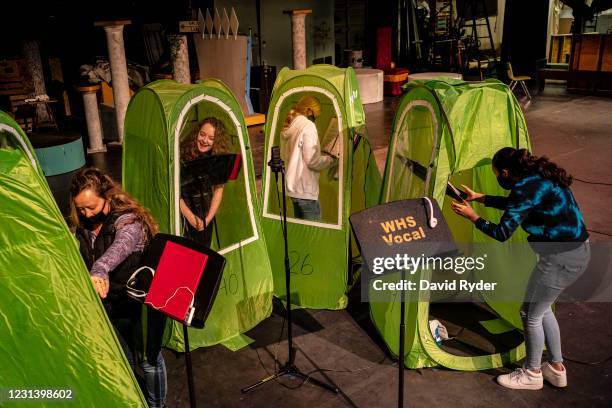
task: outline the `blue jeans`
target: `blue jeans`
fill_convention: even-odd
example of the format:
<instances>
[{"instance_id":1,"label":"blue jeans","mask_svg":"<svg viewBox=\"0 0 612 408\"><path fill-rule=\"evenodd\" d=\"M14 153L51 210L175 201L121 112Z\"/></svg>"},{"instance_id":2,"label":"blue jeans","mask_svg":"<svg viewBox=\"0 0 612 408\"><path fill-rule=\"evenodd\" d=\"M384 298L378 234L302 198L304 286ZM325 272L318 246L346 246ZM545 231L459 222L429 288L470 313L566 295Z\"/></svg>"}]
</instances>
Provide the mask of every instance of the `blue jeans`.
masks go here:
<instances>
[{"instance_id":1,"label":"blue jeans","mask_svg":"<svg viewBox=\"0 0 612 408\"><path fill-rule=\"evenodd\" d=\"M165 402L167 391L167 376L165 362L160 351L156 359L156 364L152 365L144 357L140 362L140 366L144 373L144 383L145 387L144 394L150 408L163 408ZM122 322L117 322L113 321L112 323L119 341L129 363L133 371L135 368L135 361L133 352L122 334Z\"/></svg>"},{"instance_id":2,"label":"blue jeans","mask_svg":"<svg viewBox=\"0 0 612 408\"><path fill-rule=\"evenodd\" d=\"M561 343L559 326L551 307L562 291L576 281L581 274L586 270L590 257L590 245L588 241L577 248L569 251L547 255L540 256L529 281L523 305L520 312L523 321L526 346L526 356L524 368L540 370L542 354L545 344L548 351L550 362L559 363L563 361L561 349Z\"/></svg>"},{"instance_id":3,"label":"blue jeans","mask_svg":"<svg viewBox=\"0 0 612 408\"><path fill-rule=\"evenodd\" d=\"M294 210L294 217L306 220L319 221L321 218L321 214L320 205L318 200L312 200L295 198L291 197L292 201Z\"/></svg>"}]
</instances>

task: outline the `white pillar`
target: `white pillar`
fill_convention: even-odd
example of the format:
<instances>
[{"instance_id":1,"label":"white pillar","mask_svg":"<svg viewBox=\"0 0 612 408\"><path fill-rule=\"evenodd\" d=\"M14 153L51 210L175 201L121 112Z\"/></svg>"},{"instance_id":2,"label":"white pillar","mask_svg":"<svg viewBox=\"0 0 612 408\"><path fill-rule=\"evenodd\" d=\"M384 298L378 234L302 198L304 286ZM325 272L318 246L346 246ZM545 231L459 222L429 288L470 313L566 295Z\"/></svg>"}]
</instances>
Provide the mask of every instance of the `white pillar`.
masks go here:
<instances>
[{"instance_id":1,"label":"white pillar","mask_svg":"<svg viewBox=\"0 0 612 408\"><path fill-rule=\"evenodd\" d=\"M174 78L178 82L187 84L191 83L188 50L187 36L183 35L170 35L169 39L171 50Z\"/></svg>"},{"instance_id":2,"label":"white pillar","mask_svg":"<svg viewBox=\"0 0 612 408\"><path fill-rule=\"evenodd\" d=\"M99 113L97 98L97 92L100 88L99 84L90 86L77 87L77 90L82 93L88 132L89 146L86 153L91 153L106 152L107 150L103 142L103 137Z\"/></svg>"},{"instance_id":3,"label":"white pillar","mask_svg":"<svg viewBox=\"0 0 612 408\"><path fill-rule=\"evenodd\" d=\"M128 76L123 35L123 29L124 25L130 24L130 21L113 21L109 22L98 22L94 25L104 28L106 34L108 51L111 68L111 83L113 91L114 106L115 108L119 144L122 144L124 135L124 122L128 104L130 99L130 93Z\"/></svg>"},{"instance_id":4,"label":"white pillar","mask_svg":"<svg viewBox=\"0 0 612 408\"><path fill-rule=\"evenodd\" d=\"M549 8L548 21L547 32L546 55L547 59L550 55L551 41L551 36L558 33L559 27L559 21L560 13L562 6L560 0L549 0Z\"/></svg>"},{"instance_id":5,"label":"white pillar","mask_svg":"<svg viewBox=\"0 0 612 408\"><path fill-rule=\"evenodd\" d=\"M305 19L307 15L312 13L312 9L295 9L284 11L285 14L289 14L291 16L292 36L293 58L293 69L304 69L307 67L306 56L306 39L305 28L306 26Z\"/></svg>"},{"instance_id":6,"label":"white pillar","mask_svg":"<svg viewBox=\"0 0 612 408\"><path fill-rule=\"evenodd\" d=\"M32 96L46 95L46 89L44 80L44 76L39 46L36 41L27 41L22 44L22 53L26 62L27 68L31 76L34 88L34 95ZM49 122L50 118L45 105L46 104L41 103L36 104L37 120L40 123Z\"/></svg>"}]
</instances>

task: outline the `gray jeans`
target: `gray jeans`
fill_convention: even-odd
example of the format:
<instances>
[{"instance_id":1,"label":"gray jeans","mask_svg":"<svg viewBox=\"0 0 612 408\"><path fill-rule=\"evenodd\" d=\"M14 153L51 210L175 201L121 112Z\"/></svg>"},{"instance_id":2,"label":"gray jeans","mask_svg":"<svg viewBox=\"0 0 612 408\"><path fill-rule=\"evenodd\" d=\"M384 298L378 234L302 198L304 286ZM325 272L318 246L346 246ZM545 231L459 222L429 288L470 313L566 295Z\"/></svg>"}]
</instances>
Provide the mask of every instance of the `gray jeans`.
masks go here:
<instances>
[{"instance_id":1,"label":"gray jeans","mask_svg":"<svg viewBox=\"0 0 612 408\"><path fill-rule=\"evenodd\" d=\"M569 251L540 256L530 278L521 312L524 328L526 347L526 356L524 368L540 370L542 354L545 344L549 355L549 361L559 363L563 361L561 349L560 333L558 323L551 307L562 291L576 281L581 274L586 270L590 257L590 245L588 241L577 248Z\"/></svg>"}]
</instances>

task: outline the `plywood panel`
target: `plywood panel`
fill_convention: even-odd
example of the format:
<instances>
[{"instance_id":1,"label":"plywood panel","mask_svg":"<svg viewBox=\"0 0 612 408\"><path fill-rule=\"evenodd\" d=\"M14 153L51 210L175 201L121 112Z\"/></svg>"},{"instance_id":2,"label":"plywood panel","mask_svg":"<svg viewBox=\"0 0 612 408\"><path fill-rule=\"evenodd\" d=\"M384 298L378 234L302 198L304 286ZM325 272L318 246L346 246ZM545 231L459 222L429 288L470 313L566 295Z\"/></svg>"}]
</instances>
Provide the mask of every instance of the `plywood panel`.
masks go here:
<instances>
[{"instance_id":1,"label":"plywood panel","mask_svg":"<svg viewBox=\"0 0 612 408\"><path fill-rule=\"evenodd\" d=\"M601 40L601 36L597 35L583 35L581 39L581 43L578 69L582 71L597 71L598 67L600 44Z\"/></svg>"},{"instance_id":2,"label":"plywood panel","mask_svg":"<svg viewBox=\"0 0 612 408\"><path fill-rule=\"evenodd\" d=\"M225 36L209 38L202 38L202 34L194 34L194 42L196 46L200 75L201 80L212 78L219 79L226 83L235 95L245 115L249 114L246 100L247 55L247 36L238 36L235 40L233 35L226 39Z\"/></svg>"},{"instance_id":3,"label":"plywood panel","mask_svg":"<svg viewBox=\"0 0 612 408\"><path fill-rule=\"evenodd\" d=\"M552 36L551 41L551 49L549 58L549 62L552 63L559 63L561 59L561 54L562 38L556 37L557 36Z\"/></svg>"},{"instance_id":4,"label":"plywood panel","mask_svg":"<svg viewBox=\"0 0 612 408\"><path fill-rule=\"evenodd\" d=\"M568 35L551 35L551 49L549 57L549 63L568 63L569 61L571 50L572 36Z\"/></svg>"},{"instance_id":5,"label":"plywood panel","mask_svg":"<svg viewBox=\"0 0 612 408\"><path fill-rule=\"evenodd\" d=\"M602 64L601 71L606 72L612 72L612 36L608 35L603 37L605 41L603 53L602 58Z\"/></svg>"}]
</instances>

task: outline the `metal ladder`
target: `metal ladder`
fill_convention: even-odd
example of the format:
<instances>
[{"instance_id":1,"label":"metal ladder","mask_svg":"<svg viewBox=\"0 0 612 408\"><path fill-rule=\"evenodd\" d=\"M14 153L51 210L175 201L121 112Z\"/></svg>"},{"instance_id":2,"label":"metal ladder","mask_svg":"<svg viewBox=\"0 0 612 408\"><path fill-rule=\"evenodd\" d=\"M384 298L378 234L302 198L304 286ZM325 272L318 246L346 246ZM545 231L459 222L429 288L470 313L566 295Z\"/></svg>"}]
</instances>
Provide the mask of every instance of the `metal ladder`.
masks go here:
<instances>
[{"instance_id":1,"label":"metal ladder","mask_svg":"<svg viewBox=\"0 0 612 408\"><path fill-rule=\"evenodd\" d=\"M490 26L485 0L465 0L463 4L463 16L467 16L469 11L471 16L471 23L468 18L463 19L460 29L466 28L470 28L471 32L468 38L471 38L471 47L466 47L466 67L469 67L469 60L474 57L476 58L478 70L481 80L483 79L481 63L481 57L483 54L480 47L480 40L484 38L488 39L489 41L493 58L495 61L496 53L495 46ZM486 26L487 35L479 36L477 28L482 26ZM479 6L484 16L484 17L478 19ZM484 22L477 22L477 20L484 20Z\"/></svg>"}]
</instances>

